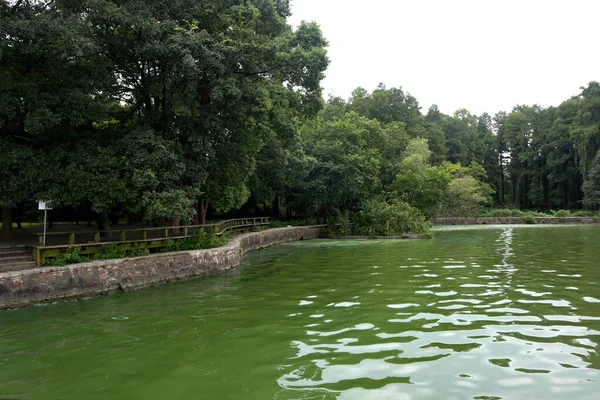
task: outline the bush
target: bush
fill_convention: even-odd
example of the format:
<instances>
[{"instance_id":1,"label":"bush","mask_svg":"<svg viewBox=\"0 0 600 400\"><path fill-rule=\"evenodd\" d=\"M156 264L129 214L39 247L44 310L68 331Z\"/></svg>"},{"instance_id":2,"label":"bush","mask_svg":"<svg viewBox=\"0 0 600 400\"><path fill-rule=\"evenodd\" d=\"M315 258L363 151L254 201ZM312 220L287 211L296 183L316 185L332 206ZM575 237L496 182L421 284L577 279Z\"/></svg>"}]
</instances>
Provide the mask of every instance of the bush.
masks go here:
<instances>
[{"instance_id":1,"label":"bush","mask_svg":"<svg viewBox=\"0 0 600 400\"><path fill-rule=\"evenodd\" d=\"M351 227L349 213L347 210L343 213L337 212L336 222L339 224L338 233L343 236L351 234Z\"/></svg>"},{"instance_id":2,"label":"bush","mask_svg":"<svg viewBox=\"0 0 600 400\"><path fill-rule=\"evenodd\" d=\"M523 217L524 213L520 210L516 209L493 209L485 212L480 215L483 217L506 218L507 217Z\"/></svg>"},{"instance_id":3,"label":"bush","mask_svg":"<svg viewBox=\"0 0 600 400\"><path fill-rule=\"evenodd\" d=\"M559 210L555 212L554 213L554 217L562 218L565 217L569 217L571 216L571 212L568 210Z\"/></svg>"},{"instance_id":4,"label":"bush","mask_svg":"<svg viewBox=\"0 0 600 400\"><path fill-rule=\"evenodd\" d=\"M146 250L141 249L137 250L124 250L117 244L108 244L100 247L100 251L91 257L82 256L80 255L81 247L74 247L76 246L69 247L67 251L59 256L45 261L44 266L60 266L77 263L88 262L94 260L115 259L119 258L144 256L148 254Z\"/></svg>"},{"instance_id":5,"label":"bush","mask_svg":"<svg viewBox=\"0 0 600 400\"><path fill-rule=\"evenodd\" d=\"M597 217L599 216L599 212L597 211L591 211L577 210L579 211L575 211L572 215L575 217Z\"/></svg>"},{"instance_id":6,"label":"bush","mask_svg":"<svg viewBox=\"0 0 600 400\"><path fill-rule=\"evenodd\" d=\"M172 240L168 241L166 246L160 251L167 252L180 251L204 249L219 247L227 244L227 238L222 236L220 237L213 234L200 231L197 235L176 241Z\"/></svg>"},{"instance_id":7,"label":"bush","mask_svg":"<svg viewBox=\"0 0 600 400\"><path fill-rule=\"evenodd\" d=\"M552 217L553 215L553 213L548 213L536 211L527 211L527 214L530 214L534 216L535 217Z\"/></svg>"},{"instance_id":8,"label":"bush","mask_svg":"<svg viewBox=\"0 0 600 400\"><path fill-rule=\"evenodd\" d=\"M70 264L85 262L89 261L89 258L80 256L81 247L70 246L67 251L59 256L52 259L46 260L44 263L45 266L62 266Z\"/></svg>"},{"instance_id":9,"label":"bush","mask_svg":"<svg viewBox=\"0 0 600 400\"><path fill-rule=\"evenodd\" d=\"M111 259L122 258L126 257L126 251L117 244L108 244L100 247L100 252L95 255L95 259Z\"/></svg>"},{"instance_id":10,"label":"bush","mask_svg":"<svg viewBox=\"0 0 600 400\"><path fill-rule=\"evenodd\" d=\"M405 202L399 200L387 202L380 199L375 199L365 202L363 211L359 212L356 216L354 228L357 234L364 235L371 237L400 235L408 233L428 233L430 229L431 225L419 211Z\"/></svg>"},{"instance_id":11,"label":"bush","mask_svg":"<svg viewBox=\"0 0 600 400\"><path fill-rule=\"evenodd\" d=\"M536 224L536 217L534 213L530 212L527 212L523 217L523 222L526 224Z\"/></svg>"}]
</instances>

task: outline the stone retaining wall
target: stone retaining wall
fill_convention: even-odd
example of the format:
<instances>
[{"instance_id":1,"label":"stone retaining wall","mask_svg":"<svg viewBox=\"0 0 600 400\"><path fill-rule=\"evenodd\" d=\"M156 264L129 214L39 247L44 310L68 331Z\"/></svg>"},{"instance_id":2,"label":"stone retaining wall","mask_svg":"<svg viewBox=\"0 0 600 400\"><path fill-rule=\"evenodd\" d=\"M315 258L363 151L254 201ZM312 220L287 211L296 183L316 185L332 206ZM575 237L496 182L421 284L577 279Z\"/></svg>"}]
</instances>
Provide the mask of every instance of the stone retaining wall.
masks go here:
<instances>
[{"instance_id":1,"label":"stone retaining wall","mask_svg":"<svg viewBox=\"0 0 600 400\"><path fill-rule=\"evenodd\" d=\"M27 305L88 297L136 289L173 281L184 280L224 271L239 266L244 252L269 246L274 244L298 240L318 238L321 226L308 227L281 228L252 233L248 233L232 238L226 246L212 249L155 254L142 257L96 261L57 267L43 267L25 270L0 273L0 309L23 307Z\"/></svg>"},{"instance_id":2,"label":"stone retaining wall","mask_svg":"<svg viewBox=\"0 0 600 400\"><path fill-rule=\"evenodd\" d=\"M434 226L447 225L466 225L489 224L525 224L523 217L488 217L470 218L456 217L454 218L441 218L431 219L431 221ZM565 217L561 218L557 217L535 217L536 224L587 224L598 223L597 218L589 217Z\"/></svg>"}]
</instances>

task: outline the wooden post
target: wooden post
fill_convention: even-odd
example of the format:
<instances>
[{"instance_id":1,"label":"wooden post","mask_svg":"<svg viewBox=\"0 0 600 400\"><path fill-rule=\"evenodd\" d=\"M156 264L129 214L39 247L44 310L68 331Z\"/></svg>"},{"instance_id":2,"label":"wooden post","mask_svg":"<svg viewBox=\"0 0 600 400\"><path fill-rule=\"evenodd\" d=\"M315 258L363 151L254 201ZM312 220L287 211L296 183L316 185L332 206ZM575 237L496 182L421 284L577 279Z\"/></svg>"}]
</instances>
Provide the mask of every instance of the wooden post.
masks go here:
<instances>
[{"instance_id":1,"label":"wooden post","mask_svg":"<svg viewBox=\"0 0 600 400\"><path fill-rule=\"evenodd\" d=\"M43 236L41 235L39 235L38 238L39 245L42 246L44 245L43 240Z\"/></svg>"},{"instance_id":2,"label":"wooden post","mask_svg":"<svg viewBox=\"0 0 600 400\"><path fill-rule=\"evenodd\" d=\"M75 235L74 233L70 233L68 236L68 244L70 245L74 245L75 243Z\"/></svg>"},{"instance_id":3,"label":"wooden post","mask_svg":"<svg viewBox=\"0 0 600 400\"><path fill-rule=\"evenodd\" d=\"M147 229L146 231L145 229L141 231L142 236L142 240L147 240L148 236L148 234Z\"/></svg>"},{"instance_id":4,"label":"wooden post","mask_svg":"<svg viewBox=\"0 0 600 400\"><path fill-rule=\"evenodd\" d=\"M95 243L99 243L100 241L100 232L96 232L94 235L94 241Z\"/></svg>"},{"instance_id":5,"label":"wooden post","mask_svg":"<svg viewBox=\"0 0 600 400\"><path fill-rule=\"evenodd\" d=\"M188 226L185 226L184 229L184 236L188 236Z\"/></svg>"},{"instance_id":6,"label":"wooden post","mask_svg":"<svg viewBox=\"0 0 600 400\"><path fill-rule=\"evenodd\" d=\"M169 231L168 229L164 229L164 238L168 238L168 231Z\"/></svg>"},{"instance_id":7,"label":"wooden post","mask_svg":"<svg viewBox=\"0 0 600 400\"><path fill-rule=\"evenodd\" d=\"M126 231L121 231L120 234L120 241L124 241L128 240L126 238Z\"/></svg>"}]
</instances>

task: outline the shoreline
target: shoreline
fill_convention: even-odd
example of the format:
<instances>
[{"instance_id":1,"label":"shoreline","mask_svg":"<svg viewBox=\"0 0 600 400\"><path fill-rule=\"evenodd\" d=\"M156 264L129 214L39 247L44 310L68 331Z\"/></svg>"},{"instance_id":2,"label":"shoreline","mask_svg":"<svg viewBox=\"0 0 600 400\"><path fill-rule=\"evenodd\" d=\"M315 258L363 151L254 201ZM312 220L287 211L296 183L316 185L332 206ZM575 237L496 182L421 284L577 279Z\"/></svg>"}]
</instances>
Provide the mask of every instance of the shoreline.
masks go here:
<instances>
[{"instance_id":1,"label":"shoreline","mask_svg":"<svg viewBox=\"0 0 600 400\"><path fill-rule=\"evenodd\" d=\"M101 260L63 266L41 267L5 272L0 272L0 310L26 307L37 304L76 300L122 292L126 292L171 282L194 279L223 272L239 266L245 252L264 248L280 243L321 238L338 240L385 239L424 239L430 237L425 234L408 234L397 236L384 236L370 237L358 235L337 236L329 234L322 234L323 225L313 226L275 228L257 232L244 233L231 238L226 245L217 248L153 254L139 257L117 259ZM523 217L507 217L505 218L447 218L431 220L434 226L499 225L524 224ZM569 218L536 218L536 224L599 224L598 219L589 217L571 217Z\"/></svg>"},{"instance_id":2,"label":"shoreline","mask_svg":"<svg viewBox=\"0 0 600 400\"><path fill-rule=\"evenodd\" d=\"M231 238L227 244L217 248L153 254L141 257L101 260L63 266L41 267L0 273L0 310L26 307L30 305L74 300L122 292L126 292L170 282L193 279L230 270L240 265L244 253L281 243L319 238L322 226L308 226L306 227L276 228L258 232L245 233Z\"/></svg>"},{"instance_id":3,"label":"shoreline","mask_svg":"<svg viewBox=\"0 0 600 400\"><path fill-rule=\"evenodd\" d=\"M430 220L433 226L464 225L491 225L514 224L527 224L524 217L450 217L448 218L435 218ZM535 224L596 224L600 223L600 218L596 217L535 217Z\"/></svg>"}]
</instances>

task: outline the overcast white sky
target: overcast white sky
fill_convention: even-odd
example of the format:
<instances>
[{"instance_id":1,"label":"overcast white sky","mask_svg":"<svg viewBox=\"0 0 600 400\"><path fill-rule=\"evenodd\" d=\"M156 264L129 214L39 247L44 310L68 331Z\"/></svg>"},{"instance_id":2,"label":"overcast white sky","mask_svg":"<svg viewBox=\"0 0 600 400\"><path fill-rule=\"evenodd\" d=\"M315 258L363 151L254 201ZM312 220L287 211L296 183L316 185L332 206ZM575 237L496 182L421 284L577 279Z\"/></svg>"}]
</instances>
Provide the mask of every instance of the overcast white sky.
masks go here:
<instances>
[{"instance_id":1,"label":"overcast white sky","mask_svg":"<svg viewBox=\"0 0 600 400\"><path fill-rule=\"evenodd\" d=\"M425 114L430 104L437 104L442 112L450 114L459 108L466 108L473 113L508 111L517 104L557 105L580 92L580 87L600 78L600 54L599 35L600 0L330 0L291 0L293 14L288 23L296 27L302 20L318 22L329 43L328 52L330 63L323 83L325 99L330 94L348 98L352 90L360 85L371 92L380 81L389 87L400 86L417 98Z\"/></svg>"}]
</instances>

